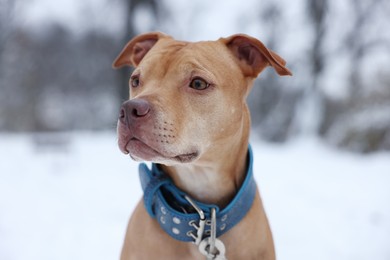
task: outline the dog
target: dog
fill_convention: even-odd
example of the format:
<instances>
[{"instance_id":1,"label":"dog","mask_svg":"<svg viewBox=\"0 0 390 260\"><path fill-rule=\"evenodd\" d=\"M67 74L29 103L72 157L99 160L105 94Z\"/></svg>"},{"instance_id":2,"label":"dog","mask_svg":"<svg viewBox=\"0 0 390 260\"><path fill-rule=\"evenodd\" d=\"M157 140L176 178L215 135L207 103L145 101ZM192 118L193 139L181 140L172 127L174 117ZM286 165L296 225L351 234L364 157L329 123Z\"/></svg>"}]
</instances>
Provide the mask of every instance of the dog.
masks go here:
<instances>
[{"instance_id":1,"label":"dog","mask_svg":"<svg viewBox=\"0 0 390 260\"><path fill-rule=\"evenodd\" d=\"M130 218L121 255L121 260L162 259L252 259L271 260L276 258L271 230L252 173L252 153L249 144L250 116L246 101L254 80L269 65L281 76L292 75L284 60L258 40L248 35L238 34L215 41L188 42L175 40L170 36L157 31L137 36L128 42L114 62L113 67L131 66L135 68L129 80L130 98L122 104L117 125L118 143L120 150L135 160L153 162L151 170L144 164L140 165L139 172L144 193L143 199L139 202Z\"/></svg>"}]
</instances>

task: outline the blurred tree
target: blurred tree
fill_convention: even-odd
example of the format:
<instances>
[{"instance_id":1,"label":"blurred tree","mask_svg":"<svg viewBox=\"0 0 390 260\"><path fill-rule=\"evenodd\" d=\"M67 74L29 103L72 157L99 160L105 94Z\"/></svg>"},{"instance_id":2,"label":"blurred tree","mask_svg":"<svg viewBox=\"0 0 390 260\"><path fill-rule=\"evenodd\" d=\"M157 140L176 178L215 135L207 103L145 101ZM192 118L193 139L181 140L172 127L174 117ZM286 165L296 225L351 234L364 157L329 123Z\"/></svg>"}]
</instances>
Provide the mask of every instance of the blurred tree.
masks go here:
<instances>
[{"instance_id":1,"label":"blurred tree","mask_svg":"<svg viewBox=\"0 0 390 260\"><path fill-rule=\"evenodd\" d=\"M324 54L324 41L327 28L326 23L326 17L328 10L328 0L308 0L307 5L308 11L308 15L312 25L314 34L312 47L310 51L310 59L312 74L312 82L311 87L314 91L318 91L319 87L319 79L324 69L326 58Z\"/></svg>"},{"instance_id":2,"label":"blurred tree","mask_svg":"<svg viewBox=\"0 0 390 260\"><path fill-rule=\"evenodd\" d=\"M123 37L123 46L132 38L137 34L140 33L137 29L134 22L134 18L138 9L141 8L146 8L156 17L158 17L158 6L156 0L124 0L125 10L126 23L125 30ZM131 68L124 68L120 70L120 78L119 95L121 100L127 100L129 97L129 91L128 84L129 76L132 70Z\"/></svg>"},{"instance_id":3,"label":"blurred tree","mask_svg":"<svg viewBox=\"0 0 390 260\"><path fill-rule=\"evenodd\" d=\"M334 144L361 152L390 149L390 69L385 62L390 60L390 18L390 0L348 0L341 2L325 0L302 0L291 9L291 5L280 1L265 0L260 6L260 14L249 15L237 28L245 32L260 24L266 45L282 54L294 74L293 78L275 77L274 71L270 69L261 74L248 99L252 112L252 118L257 133L267 140L281 142L291 137L296 130L320 135ZM175 8L163 1L151 0L117 0L121 8L113 9L125 13L119 16L112 12L112 17L125 17L126 21L120 29L123 33L118 41L118 36L94 26L74 30L61 20L49 20L38 27L21 21L14 14L16 8L27 8L27 2L15 0L0 0L0 130L16 131L47 131L77 129L95 129L114 128L117 109L120 103L128 98L129 67L116 73L108 67L121 48L136 34L164 27L162 17L175 22L167 23L164 28L176 32L180 29L174 17L183 18L183 9ZM205 1L181 6L187 10L185 14L192 22L180 26L190 34L196 31L201 34L208 30L209 19L192 19L204 16ZM82 12L86 22L102 19L102 6L86 4L83 8L97 8L93 11ZM333 84L335 89L348 89L343 97L332 98L324 87ZM232 13L247 13L244 4L241 10L231 10ZM220 22L221 30L228 25Z\"/></svg>"},{"instance_id":4,"label":"blurred tree","mask_svg":"<svg viewBox=\"0 0 390 260\"><path fill-rule=\"evenodd\" d=\"M20 28L14 30L11 40L13 44L7 47L7 56L12 57L6 61L4 75L1 79L2 85L0 109L2 123L1 130L14 131L60 131L74 129L91 129L114 128L117 108L119 104L116 93L117 86L115 72L108 68L119 46L114 37L101 32L91 31L75 38L63 25L52 23L46 27L44 31Z\"/></svg>"},{"instance_id":5,"label":"blurred tree","mask_svg":"<svg viewBox=\"0 0 390 260\"><path fill-rule=\"evenodd\" d=\"M13 29L13 26L14 12L16 0L0 0L0 62L1 62L7 39L8 40Z\"/></svg>"},{"instance_id":6,"label":"blurred tree","mask_svg":"<svg viewBox=\"0 0 390 260\"><path fill-rule=\"evenodd\" d=\"M376 53L382 53L383 57L390 57L390 35L387 31L390 25L388 14L390 7L389 1L381 0L369 0L365 1L351 0L348 3L349 10L348 21L349 25L346 34L340 37L338 57L348 57L350 69L346 71L347 75L347 82L345 82L348 94L342 99L337 100L327 97L323 121L320 133L332 142L349 149L361 152L370 152L383 149L390 150L390 85L383 75L390 74L389 66L375 66L370 59ZM366 72L367 68L371 69L371 75Z\"/></svg>"},{"instance_id":7,"label":"blurred tree","mask_svg":"<svg viewBox=\"0 0 390 260\"><path fill-rule=\"evenodd\" d=\"M309 50L309 58L307 66L311 69L309 83L304 89L304 92L301 98L297 121L301 131L305 134L319 134L321 126L323 122L325 109L324 96L321 89L320 83L320 77L322 76L326 62L326 59L324 47L324 43L327 27L326 22L326 18L328 11L328 0L307 0L306 5L308 17L312 30L313 37L311 47Z\"/></svg>"},{"instance_id":8,"label":"blurred tree","mask_svg":"<svg viewBox=\"0 0 390 260\"><path fill-rule=\"evenodd\" d=\"M362 95L363 81L361 75L364 57L371 51L381 45L388 46L390 45L389 39L387 39L382 35L378 35L375 37L366 37L368 24L372 23L374 17L378 16L378 12L382 9L386 10L386 3L388 6L388 0L370 0L366 1L356 0L352 0L351 4L352 16L352 26L345 39L343 47L351 54L351 64L353 67L350 71L349 79L350 83L349 92L351 99Z\"/></svg>"},{"instance_id":9,"label":"blurred tree","mask_svg":"<svg viewBox=\"0 0 390 260\"><path fill-rule=\"evenodd\" d=\"M266 71L259 76L252 90L252 94L247 98L252 112L251 116L253 125L263 128L268 116L270 117L278 102L280 92L278 83L273 75ZM282 14L280 6L277 2L270 2L261 10L260 19L269 25L267 33L268 38L266 44L271 49L275 48L277 37L276 32L278 31L280 18ZM269 137L269 139L279 139L278 137Z\"/></svg>"},{"instance_id":10,"label":"blurred tree","mask_svg":"<svg viewBox=\"0 0 390 260\"><path fill-rule=\"evenodd\" d=\"M300 92L295 89L285 87L281 78L276 76L272 70L267 70L262 73L256 81L251 93L248 98L248 103L251 110L251 120L256 132L263 138L269 141L276 142L283 142L291 136L294 116L297 102ZM268 1L262 5L260 16L261 22L268 25L264 28L267 32L266 46L276 50L280 48L280 37L279 32L283 31L283 18L284 14L280 2Z\"/></svg>"}]
</instances>

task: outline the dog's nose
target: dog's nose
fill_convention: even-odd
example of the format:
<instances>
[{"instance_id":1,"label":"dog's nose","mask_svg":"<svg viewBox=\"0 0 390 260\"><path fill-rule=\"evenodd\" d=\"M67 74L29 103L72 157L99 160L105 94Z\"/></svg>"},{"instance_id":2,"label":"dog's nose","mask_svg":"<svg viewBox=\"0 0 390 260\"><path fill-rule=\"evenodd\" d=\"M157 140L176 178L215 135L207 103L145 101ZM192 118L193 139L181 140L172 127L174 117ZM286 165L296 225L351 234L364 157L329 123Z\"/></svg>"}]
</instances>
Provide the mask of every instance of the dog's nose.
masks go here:
<instances>
[{"instance_id":1,"label":"dog's nose","mask_svg":"<svg viewBox=\"0 0 390 260\"><path fill-rule=\"evenodd\" d=\"M123 123L127 124L128 126L131 121L131 120L138 119L145 117L150 111L150 106L149 102L143 99L132 99L134 100L129 100L123 103L120 110L119 120Z\"/></svg>"}]
</instances>

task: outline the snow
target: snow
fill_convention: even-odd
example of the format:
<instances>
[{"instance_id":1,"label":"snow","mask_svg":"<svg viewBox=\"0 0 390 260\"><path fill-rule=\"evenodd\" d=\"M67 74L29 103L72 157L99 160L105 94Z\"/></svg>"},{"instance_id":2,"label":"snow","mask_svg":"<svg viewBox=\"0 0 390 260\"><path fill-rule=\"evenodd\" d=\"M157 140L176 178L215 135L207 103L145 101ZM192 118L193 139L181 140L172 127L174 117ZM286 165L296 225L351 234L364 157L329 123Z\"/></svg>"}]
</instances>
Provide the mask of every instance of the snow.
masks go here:
<instances>
[{"instance_id":1,"label":"snow","mask_svg":"<svg viewBox=\"0 0 390 260\"><path fill-rule=\"evenodd\" d=\"M274 147L264 144L255 146L256 161L255 165L258 181L274 233L279 259L314 259L318 260L333 259L390 259L390 253L390 155L385 153L368 156L356 155L340 152L327 147L317 140L303 139L291 143L286 146Z\"/></svg>"},{"instance_id":2,"label":"snow","mask_svg":"<svg viewBox=\"0 0 390 260\"><path fill-rule=\"evenodd\" d=\"M32 135L0 134L0 260L103 259L118 259L128 218L141 195L136 163L120 153L117 147L115 134L110 132L102 133L77 132L54 135ZM304 138L279 146L266 144L256 140L252 141L255 157L255 174L272 228L279 260L326 260L330 259L337 260L390 260L390 153L379 153L367 156L346 153L331 149L316 139Z\"/></svg>"}]
</instances>

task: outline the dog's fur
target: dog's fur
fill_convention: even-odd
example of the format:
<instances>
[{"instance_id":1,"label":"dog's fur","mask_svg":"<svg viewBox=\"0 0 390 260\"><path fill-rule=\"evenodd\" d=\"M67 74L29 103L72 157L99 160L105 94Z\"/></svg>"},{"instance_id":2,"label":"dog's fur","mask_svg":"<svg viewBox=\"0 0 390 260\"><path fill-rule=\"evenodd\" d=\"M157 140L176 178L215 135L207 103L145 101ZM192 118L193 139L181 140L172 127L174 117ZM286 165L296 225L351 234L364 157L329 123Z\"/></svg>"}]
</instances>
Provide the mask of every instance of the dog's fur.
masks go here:
<instances>
[{"instance_id":1,"label":"dog's fur","mask_svg":"<svg viewBox=\"0 0 390 260\"><path fill-rule=\"evenodd\" d=\"M130 79L130 99L123 104L118 122L118 140L120 149L137 161L151 161L159 164L179 188L198 201L215 204L222 208L228 204L241 186L247 167L246 162L250 123L250 117L246 100L254 80L262 70L271 65L279 75L291 75L282 58L274 52L268 49L258 40L249 36L240 34L214 41L194 42L175 41L172 37L155 32L141 35L134 38L126 45L112 65L116 68L126 65L136 67ZM159 224L147 214L141 200L130 219L121 256L122 260L139 259L204 259L195 245L174 240L160 228ZM265 212L258 191L253 204L243 220L220 238L226 246L226 258L231 259L259 259L268 260L275 259L273 240Z\"/></svg>"}]
</instances>

